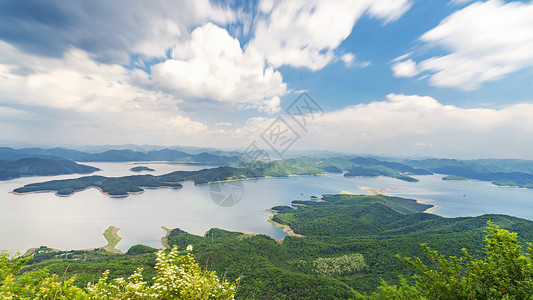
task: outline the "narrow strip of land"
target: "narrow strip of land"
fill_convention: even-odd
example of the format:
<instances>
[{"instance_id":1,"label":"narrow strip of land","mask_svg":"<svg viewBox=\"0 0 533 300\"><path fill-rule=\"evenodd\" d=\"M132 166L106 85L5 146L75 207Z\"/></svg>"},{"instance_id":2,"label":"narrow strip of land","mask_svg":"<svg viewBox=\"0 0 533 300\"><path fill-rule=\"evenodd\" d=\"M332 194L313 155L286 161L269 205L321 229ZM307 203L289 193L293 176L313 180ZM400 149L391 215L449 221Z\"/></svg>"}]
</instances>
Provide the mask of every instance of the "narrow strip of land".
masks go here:
<instances>
[{"instance_id":1,"label":"narrow strip of land","mask_svg":"<svg viewBox=\"0 0 533 300\"><path fill-rule=\"evenodd\" d=\"M121 250L115 248L118 243L122 238L118 235L118 230L119 232L120 228L113 226L109 226L104 232L103 234L108 243L107 245L101 248L102 249L108 252L113 253L117 253L122 254Z\"/></svg>"},{"instance_id":2,"label":"narrow strip of land","mask_svg":"<svg viewBox=\"0 0 533 300\"><path fill-rule=\"evenodd\" d=\"M387 191L396 190L411 190L409 189L397 188L393 188L375 189L364 187L360 187L360 189L369 192L374 195L390 196L387 192ZM434 205L433 206L425 210L424 213L430 213L440 208L440 206ZM425 203L423 202L434 201L431 199L415 199L417 203ZM349 194L353 195L354 194L346 191L342 191L341 194Z\"/></svg>"}]
</instances>

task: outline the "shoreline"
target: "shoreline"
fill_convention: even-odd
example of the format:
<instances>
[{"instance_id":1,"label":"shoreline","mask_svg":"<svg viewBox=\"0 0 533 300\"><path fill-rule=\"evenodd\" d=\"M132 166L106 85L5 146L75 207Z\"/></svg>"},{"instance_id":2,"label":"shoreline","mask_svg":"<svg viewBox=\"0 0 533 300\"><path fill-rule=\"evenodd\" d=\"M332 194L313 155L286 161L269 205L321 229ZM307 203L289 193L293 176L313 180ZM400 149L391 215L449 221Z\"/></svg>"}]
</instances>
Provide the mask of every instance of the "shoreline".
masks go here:
<instances>
[{"instance_id":1,"label":"shoreline","mask_svg":"<svg viewBox=\"0 0 533 300\"><path fill-rule=\"evenodd\" d=\"M23 193L12 191L8 193L10 193L19 196L34 194L45 193L54 193L55 196L60 197L69 197L79 192L82 192L92 188L94 188L104 195L111 198L124 198L133 195L141 194L145 192L145 190L136 192L129 192L123 195L112 195L107 193L103 191L103 189L97 186L89 186L83 189L78 190L66 195L59 195L57 190L45 190L41 191L23 192ZM167 187L169 186L153 187L139 186L139 188L146 189L154 189L163 188L180 189L184 187Z\"/></svg>"},{"instance_id":2,"label":"shoreline","mask_svg":"<svg viewBox=\"0 0 533 300\"><path fill-rule=\"evenodd\" d=\"M78 190L66 195L59 195L57 190L47 190L27 192L22 193L13 191L9 192L9 193L20 196L32 194L45 193L50 193L55 192L54 196L61 197L69 197L79 192L82 192L91 188L94 188L98 190L103 194L111 198L124 198L130 195L140 194L146 191L133 192L129 192L123 195L111 195L103 191L101 187L95 186L89 186L83 189ZM279 178L280 179L288 178L298 176L320 176L326 173L322 173L318 174L301 174L303 175L293 174L285 176L269 176L249 178L234 179L230 179L218 181L213 181L205 183L195 183L194 180L185 180L173 182L166 182L175 184L173 183L193 182L195 186L201 186L215 183L219 183L248 180L259 179ZM181 189L184 187L171 187L167 186L153 187L139 186L139 188L146 189L157 189L162 188Z\"/></svg>"},{"instance_id":3,"label":"shoreline","mask_svg":"<svg viewBox=\"0 0 533 300\"><path fill-rule=\"evenodd\" d=\"M397 190L408 191L406 190L411 190L413 189L397 188L391 188L375 189L364 187L358 187L362 190L369 192L374 195L389 196L390 196L386 191ZM428 204L426 205L431 205L433 206L423 211L423 213L431 213L440 208L440 206L436 205ZM414 199L417 203L421 204L426 202L435 201L432 199ZM352 193L346 191L342 191L341 194L346 193L344 194L349 194L354 195L356 194Z\"/></svg>"},{"instance_id":4,"label":"shoreline","mask_svg":"<svg viewBox=\"0 0 533 300\"><path fill-rule=\"evenodd\" d=\"M398 188L390 188L374 189L366 187L359 187L360 189L368 192L374 195L390 196L387 192L387 191L398 190L406 191L412 189Z\"/></svg>"},{"instance_id":5,"label":"shoreline","mask_svg":"<svg viewBox=\"0 0 533 300\"><path fill-rule=\"evenodd\" d=\"M279 228L283 228L283 232L284 230L289 236L296 237L305 237L304 235L295 233L293 229L288 225L282 224L272 220L272 219L277 212L274 212L273 215L268 215L264 214L262 215L268 217L267 222L268 222ZM277 240L282 242L285 239L283 238L279 240Z\"/></svg>"},{"instance_id":6,"label":"shoreline","mask_svg":"<svg viewBox=\"0 0 533 300\"><path fill-rule=\"evenodd\" d=\"M285 176L268 176L256 177L237 179L230 179L217 181L213 181L205 183L196 184L196 183L193 185L199 186L211 184L216 183L232 182L237 181L241 181L259 179L272 179L270 178L279 179L284 179L292 177L307 176L318 176L325 175L325 173L320 173L318 174L293 174ZM183 180L185 181L176 182L178 183L190 181L193 181L191 180Z\"/></svg>"},{"instance_id":7,"label":"shoreline","mask_svg":"<svg viewBox=\"0 0 533 300\"><path fill-rule=\"evenodd\" d=\"M161 226L162 229L166 231L165 235L161 238L161 242L164 248L168 249L171 248L169 243L168 242L168 237L170 234L172 230L166 226Z\"/></svg>"},{"instance_id":8,"label":"shoreline","mask_svg":"<svg viewBox=\"0 0 533 300\"><path fill-rule=\"evenodd\" d=\"M436 210L440 208L440 206L434 205L433 206L425 210L424 213L431 213Z\"/></svg>"}]
</instances>

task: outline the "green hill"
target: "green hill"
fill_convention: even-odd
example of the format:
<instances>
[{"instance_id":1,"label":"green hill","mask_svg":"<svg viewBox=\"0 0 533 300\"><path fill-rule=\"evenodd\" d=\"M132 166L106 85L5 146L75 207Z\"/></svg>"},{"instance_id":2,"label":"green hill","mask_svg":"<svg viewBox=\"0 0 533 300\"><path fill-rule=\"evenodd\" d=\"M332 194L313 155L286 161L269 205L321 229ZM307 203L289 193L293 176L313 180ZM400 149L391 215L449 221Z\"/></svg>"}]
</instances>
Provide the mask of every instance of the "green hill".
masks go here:
<instances>
[{"instance_id":1,"label":"green hill","mask_svg":"<svg viewBox=\"0 0 533 300\"><path fill-rule=\"evenodd\" d=\"M169 245L177 245L179 249L193 244L193 252L200 265L221 274L231 281L241 277L236 299L340 299L355 298L356 292L365 293L373 292L383 279L392 284L399 284L398 275L410 276L413 271L396 256L425 257L420 245L424 243L445 255L461 255L461 248L467 248L474 257L483 257L484 231L489 220L501 227L518 233L520 243L533 242L533 221L502 215L486 215L477 217L447 218L421 212L430 206L413 200L395 197L356 195L325 195L321 201L304 201L298 208L276 207L278 213L273 217L276 221L290 226L305 237L287 237L280 243L265 235L253 235L211 228L204 236L196 236L179 229L173 229L167 237ZM88 257L87 261L78 261L59 259L46 259L31 265L31 269L47 267L54 274L82 274L76 281L76 285L83 286L89 281L97 279L103 270L111 269L110 278L122 276L136 267L144 267L147 274L153 274L153 266L149 262L153 257L152 249L138 251L140 246L134 246L129 255L96 254L92 252L79 253L77 257Z\"/></svg>"},{"instance_id":2,"label":"green hill","mask_svg":"<svg viewBox=\"0 0 533 300\"><path fill-rule=\"evenodd\" d=\"M31 158L24 158L13 161L0 160L0 180L8 180L25 176L46 176L70 174L87 174L100 170L94 167L78 164L72 161L59 159Z\"/></svg>"}]
</instances>

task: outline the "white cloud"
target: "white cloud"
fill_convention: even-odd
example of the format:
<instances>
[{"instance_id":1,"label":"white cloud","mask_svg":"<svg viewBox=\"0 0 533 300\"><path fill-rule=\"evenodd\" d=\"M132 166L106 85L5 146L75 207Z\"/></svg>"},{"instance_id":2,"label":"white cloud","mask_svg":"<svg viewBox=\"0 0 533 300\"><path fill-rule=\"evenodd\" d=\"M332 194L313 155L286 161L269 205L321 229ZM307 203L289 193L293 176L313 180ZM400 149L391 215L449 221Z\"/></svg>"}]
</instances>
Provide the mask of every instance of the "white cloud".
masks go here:
<instances>
[{"instance_id":1,"label":"white cloud","mask_svg":"<svg viewBox=\"0 0 533 300\"><path fill-rule=\"evenodd\" d=\"M191 119L178 109L177 105L182 101L169 94L157 91L147 90L132 84L131 77L148 75L141 71L131 71L119 65L111 64L97 63L90 58L88 53L78 49L71 49L60 59L38 57L22 53L8 43L0 42L0 51L3 55L0 59L0 92L3 104L0 108L2 127L16 133L3 138L31 140L36 143L43 142L64 142L85 144L89 141L98 141L104 143L122 143L150 141L154 143L162 142L177 143L181 140L198 137L200 133L208 132L208 128L205 124Z\"/></svg>"},{"instance_id":2,"label":"white cloud","mask_svg":"<svg viewBox=\"0 0 533 300\"><path fill-rule=\"evenodd\" d=\"M347 53L343 55L342 54L341 59L347 67L349 67L353 65L355 59L355 55L352 53Z\"/></svg>"},{"instance_id":3,"label":"white cloud","mask_svg":"<svg viewBox=\"0 0 533 300\"><path fill-rule=\"evenodd\" d=\"M276 96L275 96L270 99L265 101L264 101L262 105L258 107L258 110L261 111L266 112L270 114L273 114L278 112L281 110L280 103L280 97Z\"/></svg>"},{"instance_id":4,"label":"white cloud","mask_svg":"<svg viewBox=\"0 0 533 300\"><path fill-rule=\"evenodd\" d=\"M367 13L372 17L382 20L386 23L396 20L410 8L411 4L409 0L376 0L354 1L347 0L331 1L321 1L317 0L309 1L300 0L282 1L269 1L261 3L260 10L266 14L266 18L258 18L255 24L255 36L248 46L263 54L269 63L276 67L287 65L295 67L305 67L315 71L321 69L335 58L334 51L350 34L354 25L363 14Z\"/></svg>"},{"instance_id":5,"label":"white cloud","mask_svg":"<svg viewBox=\"0 0 533 300\"><path fill-rule=\"evenodd\" d=\"M426 96L389 94L386 100L351 106L344 109L328 113L312 122L308 142L318 141L326 145L335 145L340 149L349 149L353 151L362 152L414 155L477 156L477 157L488 156L522 157L533 158L533 154L530 150L533 146L533 142L523 137L533 136L533 104L528 103L511 105L500 109L476 108L463 108L451 105L443 105L433 98ZM433 145L430 147L421 147L416 145Z\"/></svg>"},{"instance_id":6,"label":"white cloud","mask_svg":"<svg viewBox=\"0 0 533 300\"><path fill-rule=\"evenodd\" d=\"M451 0L450 3L455 5L464 4L466 3L476 1L474 0Z\"/></svg>"},{"instance_id":7,"label":"white cloud","mask_svg":"<svg viewBox=\"0 0 533 300\"><path fill-rule=\"evenodd\" d=\"M172 53L172 58L153 66L150 83L159 89L169 91L178 95L183 98L204 99L226 103L232 105L239 104L248 108L252 107L271 113L279 111L279 101L279 97L287 93L287 89L280 72L266 66L263 57L252 51L243 51L238 40L230 36L227 31L211 23L207 24L197 28L192 32L190 40L177 46Z\"/></svg>"},{"instance_id":8,"label":"white cloud","mask_svg":"<svg viewBox=\"0 0 533 300\"><path fill-rule=\"evenodd\" d=\"M416 62L410 59L407 59L409 60L394 63L392 67L393 72L395 77L411 77L416 76L420 72L418 69Z\"/></svg>"},{"instance_id":9,"label":"white cloud","mask_svg":"<svg viewBox=\"0 0 533 300\"><path fill-rule=\"evenodd\" d=\"M498 80L513 72L526 68L533 68L533 2L528 3L516 2L505 3L495 0L483 2L476 2L444 19L438 26L422 35L421 40L430 46L442 48L450 53L446 55L433 57L418 62L419 71L426 71L430 73L430 84L442 87L453 87L465 90L471 90L479 88L483 82ZM398 77L402 74L394 72Z\"/></svg>"},{"instance_id":10,"label":"white cloud","mask_svg":"<svg viewBox=\"0 0 533 300\"><path fill-rule=\"evenodd\" d=\"M3 100L13 103L79 111L121 111L131 107L137 107L143 103L159 101L175 101L172 96L163 93L150 91L131 85L129 81L132 72L119 65L97 63L89 58L87 53L78 49L70 49L62 59L36 57L21 53L6 43L0 42L0 48L4 55L4 64L0 58L1 79L0 84L0 91L3 96ZM11 63L6 61L16 61Z\"/></svg>"},{"instance_id":11,"label":"white cloud","mask_svg":"<svg viewBox=\"0 0 533 300\"><path fill-rule=\"evenodd\" d=\"M484 157L498 157L533 158L533 140L524 137L533 136L533 104L527 103L510 105L499 109L485 108L463 108L452 105L445 105L433 98L428 96L389 94L386 100L356 105L330 112L309 122L308 132L302 133L302 139L294 145L294 149L318 149L331 150L332 145L339 151L395 155L422 155L477 158ZM258 136L274 119L255 118L250 120L246 126L238 131L241 135L250 138Z\"/></svg>"}]
</instances>

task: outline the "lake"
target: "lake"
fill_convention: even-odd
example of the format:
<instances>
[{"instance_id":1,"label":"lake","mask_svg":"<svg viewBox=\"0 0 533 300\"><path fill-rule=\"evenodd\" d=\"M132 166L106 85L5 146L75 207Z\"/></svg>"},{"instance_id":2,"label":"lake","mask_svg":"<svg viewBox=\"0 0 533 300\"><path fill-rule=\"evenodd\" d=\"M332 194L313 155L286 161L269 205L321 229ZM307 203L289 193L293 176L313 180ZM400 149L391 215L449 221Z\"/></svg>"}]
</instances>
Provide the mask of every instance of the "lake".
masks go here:
<instances>
[{"instance_id":1,"label":"lake","mask_svg":"<svg viewBox=\"0 0 533 300\"><path fill-rule=\"evenodd\" d=\"M70 175L39 177L28 177L7 181L0 181L0 249L5 249L11 253L24 252L29 248L43 245L64 250L100 247L107 243L102 234L105 229L111 225L121 228L119 235L123 238L116 247L124 252L136 244L143 244L158 248L162 247L160 239L166 232L160 227L179 228L194 234L202 235L209 229L214 227L235 231L242 231L266 234L278 240L287 234L267 221L267 209L277 205L288 205L294 200L306 200L310 197L346 191L361 194L369 194L359 187L378 189L399 188L387 192L391 195L419 199L432 199L428 204L441 206L432 213L446 217L473 216L489 213L507 214L533 220L533 190L493 186L490 182L474 181L442 181L443 175L413 176L421 181L413 183L385 177L369 178L359 177L349 178L329 173L321 176L296 176L288 178L270 178L218 184L196 186L191 182L185 182L183 189L148 189L142 194L131 195L125 198L109 198L93 188L75 194L69 197L58 197L51 193L20 195L9 194L12 190L29 183L80 177L80 175ZM128 170L135 164L127 163L84 163L103 170L93 174L107 176L120 176L136 174ZM208 167L203 165L163 164L149 164L141 164L156 170L150 174L157 175L179 170L196 170ZM243 196L236 205L229 207L218 206L212 199L212 195L225 195L229 193L237 193Z\"/></svg>"}]
</instances>

